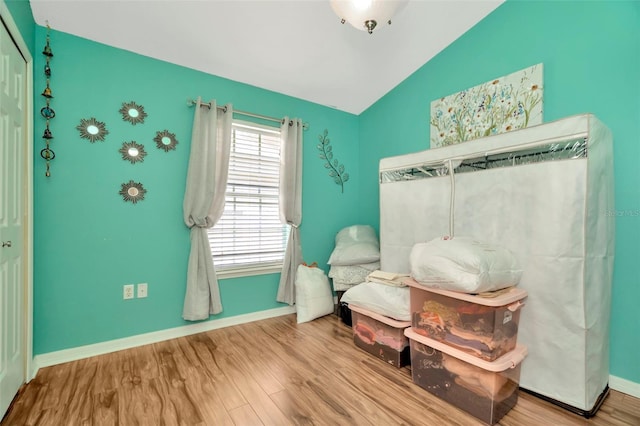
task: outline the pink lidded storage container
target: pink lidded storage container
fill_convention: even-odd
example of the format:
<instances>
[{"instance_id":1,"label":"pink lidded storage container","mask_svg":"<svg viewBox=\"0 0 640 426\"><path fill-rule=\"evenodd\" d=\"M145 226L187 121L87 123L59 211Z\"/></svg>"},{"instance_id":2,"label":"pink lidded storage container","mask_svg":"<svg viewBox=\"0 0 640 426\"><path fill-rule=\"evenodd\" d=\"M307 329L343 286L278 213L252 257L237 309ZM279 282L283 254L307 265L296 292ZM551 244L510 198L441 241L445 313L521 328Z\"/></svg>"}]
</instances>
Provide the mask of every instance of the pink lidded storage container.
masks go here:
<instances>
[{"instance_id":1,"label":"pink lidded storage container","mask_svg":"<svg viewBox=\"0 0 640 426\"><path fill-rule=\"evenodd\" d=\"M521 363L527 353L526 347L519 345L513 350L492 362L486 361L438 341L417 334L411 327L404 332L410 341L411 365L413 382L431 393L487 423L492 425L496 423L515 406L518 396Z\"/></svg>"},{"instance_id":2,"label":"pink lidded storage container","mask_svg":"<svg viewBox=\"0 0 640 426\"><path fill-rule=\"evenodd\" d=\"M410 321L399 321L349 303L349 307L352 317L352 327L354 335L354 342L356 346L398 368L409 364L410 360L410 352L408 339L404 334L404 330L412 325Z\"/></svg>"},{"instance_id":3,"label":"pink lidded storage container","mask_svg":"<svg viewBox=\"0 0 640 426\"><path fill-rule=\"evenodd\" d=\"M412 279L405 279L405 283L410 286L410 307L413 331L426 337L431 338L466 352L484 360L493 361L512 350L516 347L520 310L527 295L524 289L513 287L490 293L485 293L488 297L432 288L421 284Z\"/></svg>"}]
</instances>

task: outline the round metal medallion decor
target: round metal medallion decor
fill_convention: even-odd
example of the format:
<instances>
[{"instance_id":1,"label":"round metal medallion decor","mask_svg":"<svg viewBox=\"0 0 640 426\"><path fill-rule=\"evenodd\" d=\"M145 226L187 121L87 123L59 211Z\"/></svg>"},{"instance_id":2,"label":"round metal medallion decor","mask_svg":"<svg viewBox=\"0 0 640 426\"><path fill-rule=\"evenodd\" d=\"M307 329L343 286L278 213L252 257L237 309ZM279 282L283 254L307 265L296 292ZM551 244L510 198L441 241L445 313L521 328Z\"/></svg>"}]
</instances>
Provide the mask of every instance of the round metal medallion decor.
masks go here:
<instances>
[{"instance_id":1,"label":"round metal medallion decor","mask_svg":"<svg viewBox=\"0 0 640 426\"><path fill-rule=\"evenodd\" d=\"M121 189L119 192L125 202L130 202L135 204L139 201L144 200L145 195L147 191L141 183L130 180L129 182L121 184Z\"/></svg>"},{"instance_id":2,"label":"round metal medallion decor","mask_svg":"<svg viewBox=\"0 0 640 426\"><path fill-rule=\"evenodd\" d=\"M175 150L178 143L175 137L175 134L170 132L167 129L162 131L158 131L153 139L156 143L158 149L162 149L166 152L171 150Z\"/></svg>"},{"instance_id":3,"label":"round metal medallion decor","mask_svg":"<svg viewBox=\"0 0 640 426\"><path fill-rule=\"evenodd\" d=\"M80 124L76 128L80 133L80 137L89 140L92 144L96 141L105 141L105 136L109 133L106 127L104 122L101 122L92 117L88 119L81 119Z\"/></svg>"},{"instance_id":4,"label":"round metal medallion decor","mask_svg":"<svg viewBox=\"0 0 640 426\"><path fill-rule=\"evenodd\" d=\"M144 111L144 107L132 101L123 103L119 111L122 115L123 120L135 125L139 123L143 123L145 118L147 117L147 113Z\"/></svg>"},{"instance_id":5,"label":"round metal medallion decor","mask_svg":"<svg viewBox=\"0 0 640 426\"><path fill-rule=\"evenodd\" d=\"M144 158L147 154L144 148L144 145L136 143L137 142L133 141L129 142L124 142L122 146L119 150L122 156L122 160L129 161L133 164L144 161Z\"/></svg>"}]
</instances>

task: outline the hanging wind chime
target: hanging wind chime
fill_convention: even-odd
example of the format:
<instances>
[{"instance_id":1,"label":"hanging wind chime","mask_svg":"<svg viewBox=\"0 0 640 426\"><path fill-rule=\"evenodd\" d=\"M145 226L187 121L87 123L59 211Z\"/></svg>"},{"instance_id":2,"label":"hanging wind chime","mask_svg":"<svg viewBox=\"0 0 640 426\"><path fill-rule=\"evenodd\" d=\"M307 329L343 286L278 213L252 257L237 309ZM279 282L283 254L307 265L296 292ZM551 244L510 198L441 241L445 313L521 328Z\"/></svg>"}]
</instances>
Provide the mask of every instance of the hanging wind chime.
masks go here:
<instances>
[{"instance_id":1,"label":"hanging wind chime","mask_svg":"<svg viewBox=\"0 0 640 426\"><path fill-rule=\"evenodd\" d=\"M50 143L53 137L50 127L50 122L55 116L55 112L50 105L51 99L53 98L50 83L51 71L50 64L53 54L50 45L50 28L47 20L47 29L46 44L42 53L45 57L46 61L44 68L44 72L46 79L46 87L41 95L46 99L46 106L41 109L41 115L46 119L46 126L42 138L44 139L46 146L40 153L41 157L46 161L46 171L45 176L50 178L50 163L55 157L55 153L50 147Z\"/></svg>"}]
</instances>

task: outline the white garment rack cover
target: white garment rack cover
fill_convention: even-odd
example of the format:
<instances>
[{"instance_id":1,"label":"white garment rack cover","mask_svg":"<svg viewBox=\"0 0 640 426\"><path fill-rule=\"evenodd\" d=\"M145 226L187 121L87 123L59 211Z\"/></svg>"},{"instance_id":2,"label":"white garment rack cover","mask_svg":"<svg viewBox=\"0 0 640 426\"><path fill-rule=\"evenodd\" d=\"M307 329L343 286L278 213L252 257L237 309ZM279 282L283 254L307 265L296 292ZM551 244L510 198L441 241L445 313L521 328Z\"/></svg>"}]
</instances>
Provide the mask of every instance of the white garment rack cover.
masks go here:
<instances>
[{"instance_id":1,"label":"white garment rack cover","mask_svg":"<svg viewBox=\"0 0 640 426\"><path fill-rule=\"evenodd\" d=\"M380 232L382 269L409 273L408 259L413 244L445 235L467 236L506 247L516 255L523 270L520 286L528 292L527 304L521 314L518 342L528 347L529 355L523 364L520 386L582 410L590 410L608 383L609 373L609 331L610 297L614 255L613 173L612 137L610 132L594 115L584 114L525 129L450 146L380 160Z\"/></svg>"}]
</instances>

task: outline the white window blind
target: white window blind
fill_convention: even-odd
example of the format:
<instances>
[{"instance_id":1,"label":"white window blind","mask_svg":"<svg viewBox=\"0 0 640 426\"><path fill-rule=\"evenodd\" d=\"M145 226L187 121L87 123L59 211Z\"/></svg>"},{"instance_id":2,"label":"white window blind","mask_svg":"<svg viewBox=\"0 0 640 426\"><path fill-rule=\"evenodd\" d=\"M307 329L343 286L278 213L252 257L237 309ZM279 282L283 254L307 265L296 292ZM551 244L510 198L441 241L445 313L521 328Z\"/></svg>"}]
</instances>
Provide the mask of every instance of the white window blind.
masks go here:
<instances>
[{"instance_id":1,"label":"white window blind","mask_svg":"<svg viewBox=\"0 0 640 426\"><path fill-rule=\"evenodd\" d=\"M289 227L280 223L278 201L279 197L280 133L278 129L238 121L234 121L232 128L232 140L225 208L222 216L215 226L208 231L210 245L216 270L223 274L231 270L259 271L280 268L282 264L287 242Z\"/></svg>"}]
</instances>

